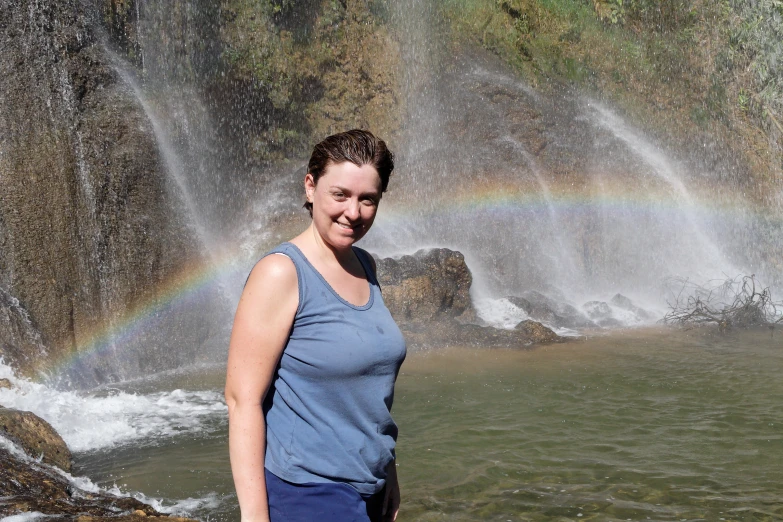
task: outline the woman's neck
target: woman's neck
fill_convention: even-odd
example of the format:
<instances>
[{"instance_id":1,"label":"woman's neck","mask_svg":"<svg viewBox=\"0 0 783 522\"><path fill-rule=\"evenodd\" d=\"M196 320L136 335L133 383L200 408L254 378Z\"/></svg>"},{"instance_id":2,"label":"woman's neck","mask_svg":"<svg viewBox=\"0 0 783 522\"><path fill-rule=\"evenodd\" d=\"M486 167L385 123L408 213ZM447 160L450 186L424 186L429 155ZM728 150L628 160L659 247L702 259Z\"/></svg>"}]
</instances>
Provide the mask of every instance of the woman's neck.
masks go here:
<instances>
[{"instance_id":1,"label":"woman's neck","mask_svg":"<svg viewBox=\"0 0 783 522\"><path fill-rule=\"evenodd\" d=\"M318 232L312 223L309 227L294 240L300 247L306 245L306 249L319 258L324 263L328 265L333 265L337 264L343 267L351 266L356 259L351 246L344 248L336 248L325 241Z\"/></svg>"}]
</instances>

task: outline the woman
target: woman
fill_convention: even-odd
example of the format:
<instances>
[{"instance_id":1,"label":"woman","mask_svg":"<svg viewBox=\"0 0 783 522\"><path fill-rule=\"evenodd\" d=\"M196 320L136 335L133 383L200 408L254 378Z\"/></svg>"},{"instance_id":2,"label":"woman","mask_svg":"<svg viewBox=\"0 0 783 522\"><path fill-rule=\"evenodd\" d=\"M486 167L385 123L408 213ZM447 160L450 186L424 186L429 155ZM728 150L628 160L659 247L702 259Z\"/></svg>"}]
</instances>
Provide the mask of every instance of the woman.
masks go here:
<instances>
[{"instance_id":1,"label":"woman","mask_svg":"<svg viewBox=\"0 0 783 522\"><path fill-rule=\"evenodd\" d=\"M265 521L372 522L396 519L399 501L394 449L398 430L391 417L394 382L405 355L404 339L381 299L373 258L354 245L370 229L393 168L393 158L385 143L366 131L354 130L328 137L314 148L304 182L308 209L313 221L300 235L274 249L252 269L236 312L229 350L226 391L229 414L229 440L231 464L243 521Z\"/></svg>"}]
</instances>

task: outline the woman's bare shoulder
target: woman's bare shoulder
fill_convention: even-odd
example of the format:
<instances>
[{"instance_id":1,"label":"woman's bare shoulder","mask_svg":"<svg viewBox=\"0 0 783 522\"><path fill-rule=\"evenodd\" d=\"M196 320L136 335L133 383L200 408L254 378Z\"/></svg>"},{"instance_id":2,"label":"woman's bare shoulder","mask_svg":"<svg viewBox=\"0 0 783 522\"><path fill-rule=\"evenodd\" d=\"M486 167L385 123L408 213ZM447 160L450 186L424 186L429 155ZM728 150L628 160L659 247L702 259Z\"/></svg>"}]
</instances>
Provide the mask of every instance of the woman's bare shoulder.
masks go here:
<instances>
[{"instance_id":1,"label":"woman's bare shoulder","mask_svg":"<svg viewBox=\"0 0 783 522\"><path fill-rule=\"evenodd\" d=\"M297 272L293 261L287 256L283 254L270 254L259 260L253 268L248 278L245 288L245 293L249 292L262 291L266 296L271 297L276 296L280 298L281 294L275 294L275 292L290 290L297 291Z\"/></svg>"}]
</instances>

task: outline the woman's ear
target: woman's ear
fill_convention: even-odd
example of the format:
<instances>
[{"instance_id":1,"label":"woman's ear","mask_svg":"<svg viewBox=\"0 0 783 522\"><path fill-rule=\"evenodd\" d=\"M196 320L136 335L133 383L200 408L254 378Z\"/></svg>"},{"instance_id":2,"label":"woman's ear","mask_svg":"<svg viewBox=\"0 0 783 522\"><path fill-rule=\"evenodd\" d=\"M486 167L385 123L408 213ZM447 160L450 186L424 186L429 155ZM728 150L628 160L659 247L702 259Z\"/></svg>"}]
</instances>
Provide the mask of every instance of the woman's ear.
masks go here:
<instances>
[{"instance_id":1,"label":"woman's ear","mask_svg":"<svg viewBox=\"0 0 783 522\"><path fill-rule=\"evenodd\" d=\"M315 181L311 173L307 173L304 180L305 190L306 194L306 198L309 203L313 203L313 198L315 187Z\"/></svg>"}]
</instances>

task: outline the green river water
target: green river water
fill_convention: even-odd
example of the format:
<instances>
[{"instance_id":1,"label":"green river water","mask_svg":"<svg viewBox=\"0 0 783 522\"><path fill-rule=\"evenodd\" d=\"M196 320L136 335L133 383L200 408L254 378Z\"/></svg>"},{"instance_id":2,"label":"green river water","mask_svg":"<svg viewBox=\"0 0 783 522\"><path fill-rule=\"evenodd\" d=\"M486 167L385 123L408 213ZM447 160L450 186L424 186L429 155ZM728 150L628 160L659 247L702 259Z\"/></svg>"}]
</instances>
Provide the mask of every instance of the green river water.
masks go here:
<instances>
[{"instance_id":1,"label":"green river water","mask_svg":"<svg viewBox=\"0 0 783 522\"><path fill-rule=\"evenodd\" d=\"M398 466L403 498L399 521L642 520L783 520L783 333L777 331L736 332L725 335L703 330L685 331L635 330L527 350L484 350L451 348L409 355L399 377L393 414L399 426ZM210 435L192 435L134 447L77 455L77 474L87 475L103 486L113 484L157 498L177 499L213 497L219 504L189 513L203 520L239 520L229 469L224 419L215 419ZM179 376L165 385L194 389L222 389L222 371Z\"/></svg>"}]
</instances>

